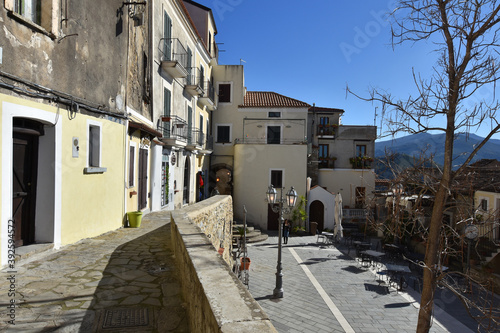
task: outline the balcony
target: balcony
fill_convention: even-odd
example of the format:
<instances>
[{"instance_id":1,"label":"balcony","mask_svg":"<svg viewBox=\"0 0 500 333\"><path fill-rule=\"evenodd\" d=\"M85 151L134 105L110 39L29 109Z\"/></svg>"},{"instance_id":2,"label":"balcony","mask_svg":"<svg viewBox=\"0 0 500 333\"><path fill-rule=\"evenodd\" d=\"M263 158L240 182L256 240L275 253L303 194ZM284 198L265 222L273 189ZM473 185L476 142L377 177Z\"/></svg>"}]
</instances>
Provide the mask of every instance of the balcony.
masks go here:
<instances>
[{"instance_id":1,"label":"balcony","mask_svg":"<svg viewBox=\"0 0 500 333\"><path fill-rule=\"evenodd\" d=\"M323 169L333 169L335 166L336 157L319 157L319 161L318 168Z\"/></svg>"},{"instance_id":2,"label":"balcony","mask_svg":"<svg viewBox=\"0 0 500 333\"><path fill-rule=\"evenodd\" d=\"M335 139L336 134L336 130L338 127L338 125L318 125L317 128L317 136L321 138L329 139Z\"/></svg>"},{"instance_id":3,"label":"balcony","mask_svg":"<svg viewBox=\"0 0 500 333\"><path fill-rule=\"evenodd\" d=\"M189 150L200 150L202 147L204 143L205 139L205 134L198 129L193 127L188 129L187 138L187 144L186 149Z\"/></svg>"},{"instance_id":4,"label":"balcony","mask_svg":"<svg viewBox=\"0 0 500 333\"><path fill-rule=\"evenodd\" d=\"M202 77L200 69L195 67L188 67L187 70L188 74L186 78L186 82L185 89L187 93L194 97L201 95L204 93Z\"/></svg>"},{"instance_id":5,"label":"balcony","mask_svg":"<svg viewBox=\"0 0 500 333\"><path fill-rule=\"evenodd\" d=\"M357 156L349 159L349 161L351 164L353 169L372 169L371 165L374 160L372 157L364 156Z\"/></svg>"},{"instance_id":6,"label":"balcony","mask_svg":"<svg viewBox=\"0 0 500 333\"><path fill-rule=\"evenodd\" d=\"M192 151L196 150L203 154L211 154L213 149L213 141L212 136L207 135L201 131L197 128L191 128L187 135L187 144L186 149Z\"/></svg>"},{"instance_id":7,"label":"balcony","mask_svg":"<svg viewBox=\"0 0 500 333\"><path fill-rule=\"evenodd\" d=\"M183 78L187 77L188 73L187 67L188 55L186 50L180 41L176 38L161 38L159 45L159 49L161 57L161 68L170 75L175 78Z\"/></svg>"},{"instance_id":8,"label":"balcony","mask_svg":"<svg viewBox=\"0 0 500 333\"><path fill-rule=\"evenodd\" d=\"M215 93L215 89L213 85L210 81L204 81L206 82L202 82L202 84L201 88L203 89L203 93L199 96L198 100L201 104L205 106L210 110L214 110L216 107Z\"/></svg>"},{"instance_id":9,"label":"balcony","mask_svg":"<svg viewBox=\"0 0 500 333\"><path fill-rule=\"evenodd\" d=\"M187 124L185 120L177 116L170 116L168 117L161 117L158 122L158 129L163 135L161 141L168 146L181 148L182 147L186 147L188 139L188 129Z\"/></svg>"}]
</instances>

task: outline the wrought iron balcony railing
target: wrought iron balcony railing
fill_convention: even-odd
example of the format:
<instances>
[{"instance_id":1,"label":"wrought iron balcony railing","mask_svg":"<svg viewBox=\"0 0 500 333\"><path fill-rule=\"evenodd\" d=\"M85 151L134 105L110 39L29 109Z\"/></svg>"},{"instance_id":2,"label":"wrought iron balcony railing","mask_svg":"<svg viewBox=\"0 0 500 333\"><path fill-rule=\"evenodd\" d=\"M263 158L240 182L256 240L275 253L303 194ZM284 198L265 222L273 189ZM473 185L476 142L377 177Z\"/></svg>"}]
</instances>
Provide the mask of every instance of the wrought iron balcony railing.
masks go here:
<instances>
[{"instance_id":1,"label":"wrought iron balcony railing","mask_svg":"<svg viewBox=\"0 0 500 333\"><path fill-rule=\"evenodd\" d=\"M185 120L177 116L164 116L158 124L158 131L161 131L163 135L163 139L175 139L180 141L187 142L188 136L188 131L187 124Z\"/></svg>"},{"instance_id":2,"label":"wrought iron balcony railing","mask_svg":"<svg viewBox=\"0 0 500 333\"><path fill-rule=\"evenodd\" d=\"M171 72L174 77L187 77L187 69L190 64L188 64L188 54L185 48L182 44L179 39L175 38L161 38L159 45L159 50L161 55L161 59L162 67L166 70Z\"/></svg>"}]
</instances>

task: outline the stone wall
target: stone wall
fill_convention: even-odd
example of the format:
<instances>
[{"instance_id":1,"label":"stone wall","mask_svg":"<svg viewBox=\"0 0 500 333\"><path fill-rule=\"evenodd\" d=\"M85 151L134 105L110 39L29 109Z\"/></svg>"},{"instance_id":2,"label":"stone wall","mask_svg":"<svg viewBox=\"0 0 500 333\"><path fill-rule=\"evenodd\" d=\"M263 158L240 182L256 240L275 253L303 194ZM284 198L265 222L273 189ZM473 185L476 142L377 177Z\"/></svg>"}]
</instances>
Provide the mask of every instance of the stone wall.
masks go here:
<instances>
[{"instance_id":1,"label":"stone wall","mask_svg":"<svg viewBox=\"0 0 500 333\"><path fill-rule=\"evenodd\" d=\"M187 207L182 210L191 219L194 224L200 228L217 251L224 249L222 256L225 262L231 267L233 263L232 255L232 236L233 208L232 197L225 195L219 195L197 203Z\"/></svg>"},{"instance_id":2,"label":"stone wall","mask_svg":"<svg viewBox=\"0 0 500 333\"><path fill-rule=\"evenodd\" d=\"M189 316L191 332L265 332L277 332L263 310L250 294L247 289L235 276L228 265L217 252L213 244L219 246L222 239L225 245L227 240L226 233L227 223L232 221L232 201L230 196L216 196L180 210L172 211L172 240L176 261Z\"/></svg>"}]
</instances>

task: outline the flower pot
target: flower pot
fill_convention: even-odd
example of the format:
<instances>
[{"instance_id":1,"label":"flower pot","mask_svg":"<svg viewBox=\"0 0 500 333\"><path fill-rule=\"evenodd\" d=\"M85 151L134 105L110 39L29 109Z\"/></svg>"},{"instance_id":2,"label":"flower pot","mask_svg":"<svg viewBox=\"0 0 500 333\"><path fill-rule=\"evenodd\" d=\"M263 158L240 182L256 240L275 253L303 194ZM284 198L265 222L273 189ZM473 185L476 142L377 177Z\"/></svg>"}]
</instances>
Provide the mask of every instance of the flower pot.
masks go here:
<instances>
[{"instance_id":1,"label":"flower pot","mask_svg":"<svg viewBox=\"0 0 500 333\"><path fill-rule=\"evenodd\" d=\"M218 253L221 255L223 255L224 251L224 249L225 248L221 247L218 249Z\"/></svg>"},{"instance_id":2,"label":"flower pot","mask_svg":"<svg viewBox=\"0 0 500 333\"><path fill-rule=\"evenodd\" d=\"M139 228L141 224L142 218L142 212L140 211L136 211L134 212L128 212L127 214L129 225L129 227L134 228Z\"/></svg>"},{"instance_id":3,"label":"flower pot","mask_svg":"<svg viewBox=\"0 0 500 333\"><path fill-rule=\"evenodd\" d=\"M250 265L251 260L249 260L251 259L247 257L245 258L241 258L240 270L248 270Z\"/></svg>"}]
</instances>

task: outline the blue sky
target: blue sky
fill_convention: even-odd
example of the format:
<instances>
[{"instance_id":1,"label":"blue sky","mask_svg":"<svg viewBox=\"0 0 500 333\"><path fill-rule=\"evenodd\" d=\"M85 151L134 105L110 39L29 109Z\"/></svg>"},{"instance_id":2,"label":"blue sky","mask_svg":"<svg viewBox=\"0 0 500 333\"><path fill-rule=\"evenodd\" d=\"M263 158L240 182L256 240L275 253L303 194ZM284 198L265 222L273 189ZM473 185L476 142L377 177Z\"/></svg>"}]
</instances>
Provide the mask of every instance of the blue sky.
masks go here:
<instances>
[{"instance_id":1,"label":"blue sky","mask_svg":"<svg viewBox=\"0 0 500 333\"><path fill-rule=\"evenodd\" d=\"M391 45L390 25L383 15L394 8L394 1L358 0L354 1L310 0L267 1L261 0L198 0L199 3L212 9L218 30L216 41L221 49L219 64L239 64L242 58L245 66L245 83L249 91L273 91L318 106L344 109L343 125L374 125L375 108L378 106L376 125L381 126L381 109L379 105L362 101L351 95L346 96L346 84L358 94L367 96L370 87L383 89L404 100L414 89L412 78L412 68L427 78L431 73L436 55L431 45L421 44L397 46L394 50ZM480 131L475 134L484 136L486 131Z\"/></svg>"}]
</instances>

